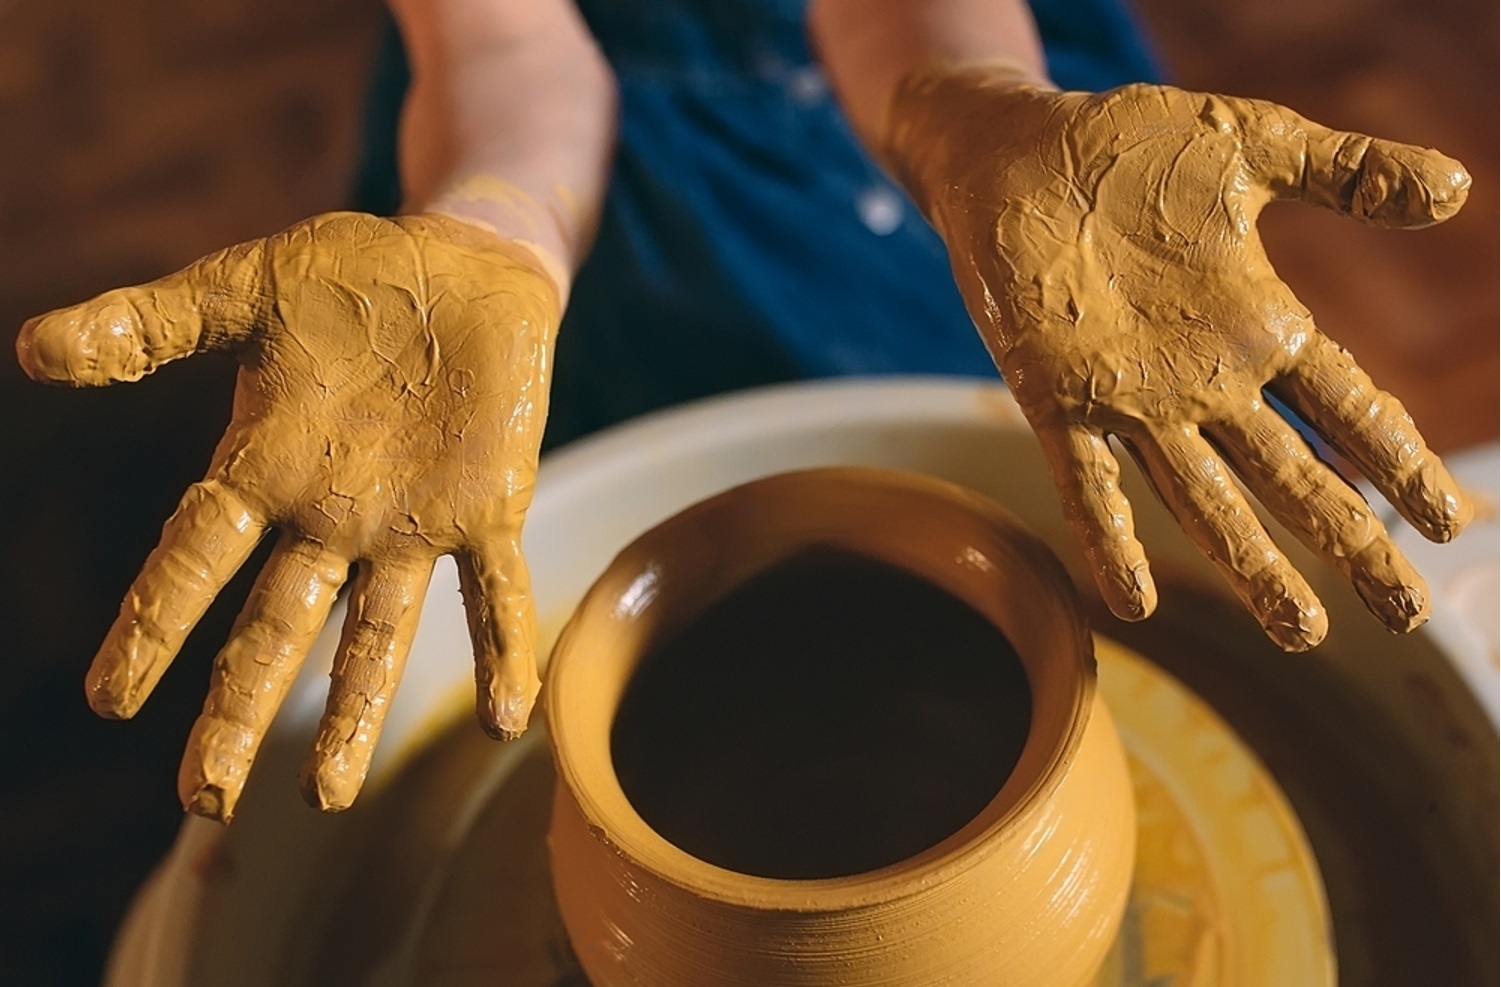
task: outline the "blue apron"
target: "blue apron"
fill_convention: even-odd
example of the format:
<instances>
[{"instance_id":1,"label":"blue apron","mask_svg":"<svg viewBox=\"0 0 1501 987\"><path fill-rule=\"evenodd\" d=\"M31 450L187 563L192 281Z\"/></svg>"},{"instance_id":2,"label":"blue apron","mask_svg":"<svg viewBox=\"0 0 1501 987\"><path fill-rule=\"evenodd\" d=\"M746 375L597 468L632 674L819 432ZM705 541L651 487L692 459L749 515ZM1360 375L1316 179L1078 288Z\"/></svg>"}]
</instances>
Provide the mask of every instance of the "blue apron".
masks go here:
<instances>
[{"instance_id":1,"label":"blue apron","mask_svg":"<svg viewBox=\"0 0 1501 987\"><path fill-rule=\"evenodd\" d=\"M577 277L559 335L546 444L552 446L648 411L704 396L790 379L856 374L928 373L995 377L996 373L953 286L944 246L915 208L859 147L808 47L803 0L581 0L579 7L617 75L621 101L620 140L596 241ZM1052 77L1062 88L1098 90L1159 75L1121 0L1032 0ZM395 162L396 117L408 79L394 30L378 65L356 206L389 214L399 199Z\"/></svg>"}]
</instances>

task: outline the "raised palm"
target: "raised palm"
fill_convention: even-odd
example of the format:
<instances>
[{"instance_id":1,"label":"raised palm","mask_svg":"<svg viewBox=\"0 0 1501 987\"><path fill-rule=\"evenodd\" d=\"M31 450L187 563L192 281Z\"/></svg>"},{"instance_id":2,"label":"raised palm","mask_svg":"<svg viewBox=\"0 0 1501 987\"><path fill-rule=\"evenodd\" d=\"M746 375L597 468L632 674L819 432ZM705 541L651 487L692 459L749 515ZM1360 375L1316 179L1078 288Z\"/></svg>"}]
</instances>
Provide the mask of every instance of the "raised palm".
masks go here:
<instances>
[{"instance_id":1,"label":"raised palm","mask_svg":"<svg viewBox=\"0 0 1501 987\"><path fill-rule=\"evenodd\" d=\"M1419 227L1446 219L1462 206L1470 181L1460 164L1435 152L1327 130L1275 104L1141 85L1090 96L1018 87L981 74L932 84L962 87L950 99L963 135L935 139L931 164L915 178L950 249L957 280L992 353L1043 445L1069 518L1083 544L1107 603L1123 618L1150 614L1157 597L1106 436L1116 436L1142 464L1155 489L1202 552L1222 570L1271 637L1291 651L1316 645L1328 627L1320 601L1267 535L1225 465L1285 524L1346 574L1372 611L1393 630L1409 630L1428 616L1426 589L1363 498L1317 456L1266 399L1268 393L1285 401L1362 470L1414 525L1436 541L1451 538L1467 521L1470 506L1395 399L1377 389L1346 352L1324 336L1269 263L1255 228L1260 210L1276 197L1315 202L1376 226Z\"/></svg>"},{"instance_id":2,"label":"raised palm","mask_svg":"<svg viewBox=\"0 0 1501 987\"><path fill-rule=\"evenodd\" d=\"M546 405L549 358L560 305L554 285L526 252L465 223L435 215L387 219L335 213L206 258L179 274L40 317L25 325L17 347L23 364L35 379L83 386L137 379L167 361L207 348L229 350L242 362L231 421L204 480L190 488L132 588L87 677L88 701L103 716L130 717L140 707L202 613L270 527L281 536L214 668L212 686L183 760L178 787L185 805L212 818L230 817L261 738L353 566L353 587L326 710L304 778L306 796L321 808L345 808L357 794L405 659L434 562L447 553L457 559L476 652L480 719L493 734L506 737L524 730L538 686L533 650L536 625L518 539L531 492Z\"/></svg>"}]
</instances>

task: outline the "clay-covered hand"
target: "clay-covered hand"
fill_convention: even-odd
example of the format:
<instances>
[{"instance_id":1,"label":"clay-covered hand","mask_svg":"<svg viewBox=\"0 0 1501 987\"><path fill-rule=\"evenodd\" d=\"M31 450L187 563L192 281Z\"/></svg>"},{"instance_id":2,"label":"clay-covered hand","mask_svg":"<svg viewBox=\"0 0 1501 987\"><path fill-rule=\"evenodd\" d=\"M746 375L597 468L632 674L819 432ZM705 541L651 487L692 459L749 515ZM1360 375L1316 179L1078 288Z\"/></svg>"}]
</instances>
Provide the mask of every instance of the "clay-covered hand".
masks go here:
<instances>
[{"instance_id":1,"label":"clay-covered hand","mask_svg":"<svg viewBox=\"0 0 1501 987\"><path fill-rule=\"evenodd\" d=\"M224 821L231 816L259 743L346 579L355 575L324 716L302 781L307 798L322 809L346 808L357 795L405 660L435 559L450 553L457 561L474 644L480 720L491 734L507 738L524 730L539 685L533 656L535 621L519 539L533 484L546 407L549 362L560 306L558 288L529 251L467 223L434 213L386 220L359 214L330 214L205 258L182 272L140 287L117 290L27 322L17 342L21 364L35 380L83 386L136 380L167 362L203 350L227 350L241 362L231 422L204 480L189 489L128 595L86 678L89 703L102 716L128 718L138 710L208 605L271 527L281 535L213 669L211 689L181 765L178 791L188 809Z\"/></svg>"},{"instance_id":2,"label":"clay-covered hand","mask_svg":"<svg viewBox=\"0 0 1501 987\"><path fill-rule=\"evenodd\" d=\"M1324 336L1269 262L1256 231L1257 215L1273 199L1303 200L1382 227L1415 228L1445 220L1462 206L1471 180L1459 163L1434 151L1328 130L1272 103L1138 84L1099 94L1062 93L1026 84L1012 68L978 66L920 73L904 81L892 105L886 154L948 244L957 282L993 356L1040 440L1065 508L1109 607L1123 619L1141 619L1153 610L1157 596L1107 436L1114 436L1138 459L1159 495L1200 550L1222 571L1271 637L1286 650L1305 650L1323 639L1328 622L1319 600L1266 533L1228 471L1227 465L1277 518L1346 575L1371 610L1392 630L1407 631L1427 618L1427 589L1361 496L1316 455L1266 398L1280 397L1348 459L1425 535L1441 542L1454 536L1471 516L1468 501L1395 399L1376 388L1345 351Z\"/></svg>"}]
</instances>

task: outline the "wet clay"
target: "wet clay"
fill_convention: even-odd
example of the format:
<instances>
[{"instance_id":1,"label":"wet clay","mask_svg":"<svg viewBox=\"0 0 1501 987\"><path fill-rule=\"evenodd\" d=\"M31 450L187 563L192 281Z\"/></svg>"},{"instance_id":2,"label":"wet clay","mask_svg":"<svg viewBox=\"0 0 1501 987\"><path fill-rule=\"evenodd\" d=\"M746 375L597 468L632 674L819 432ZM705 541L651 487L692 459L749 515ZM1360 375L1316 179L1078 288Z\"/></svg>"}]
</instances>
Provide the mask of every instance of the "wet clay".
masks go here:
<instances>
[{"instance_id":1,"label":"wet clay","mask_svg":"<svg viewBox=\"0 0 1501 987\"><path fill-rule=\"evenodd\" d=\"M313 218L276 235L213 254L177 274L34 319L24 325L17 344L21 364L35 380L79 386L138 379L166 362L204 350L227 350L241 362L231 422L203 481L190 488L133 585L86 678L89 703L103 716L129 718L139 709L205 609L270 527L280 538L215 666L206 705L193 730L179 775L179 795L191 810L223 821L230 817L264 732L354 566L348 614L333 669L327 708L302 780L309 802L329 810L349 806L358 792L410 645L433 563L447 553L457 560L474 643L480 720L496 736L515 736L525 728L539 685L534 658L535 621L519 541L545 419L551 350L559 316L559 287L535 253L460 220L433 214L384 219L345 212Z\"/></svg>"},{"instance_id":2,"label":"wet clay","mask_svg":"<svg viewBox=\"0 0 1501 987\"><path fill-rule=\"evenodd\" d=\"M1123 914L1134 856L1135 818L1124 754L1097 689L1092 647L1067 576L1045 547L992 502L941 481L878 470L829 469L771 477L723 493L664 522L623 550L582 601L549 662L547 714L559 779L549 840L557 903L579 961L594 987L760 987L764 985L1083 985L1099 969Z\"/></svg>"},{"instance_id":3,"label":"wet clay","mask_svg":"<svg viewBox=\"0 0 1501 987\"><path fill-rule=\"evenodd\" d=\"M455 722L367 798L360 813L338 821L337 859L322 858L310 883L327 906L299 902L297 945L273 978L278 986L367 984L378 969L389 982L448 987L589 987L575 962L553 900L546 848L548 793L556 781L542 733L503 747L486 743L468 723ZM1268 984L1328 987L1337 982L1330 965L1316 867L1274 784L1209 709L1145 660L1096 636L1100 686L1126 747L1137 808L1138 843L1129 904L1119 934L1090 987L1261 987ZM214 983L225 958L209 945L193 982Z\"/></svg>"},{"instance_id":4,"label":"wet clay","mask_svg":"<svg viewBox=\"0 0 1501 987\"><path fill-rule=\"evenodd\" d=\"M1471 505L1394 397L1378 389L1345 351L1317 331L1310 314L1273 271L1256 231L1257 215L1273 199L1302 200L1383 228L1417 228L1448 219L1464 204L1471 178L1459 163L1435 151L1327 129L1273 103L1141 84L1092 95L1039 87L1021 67L998 63L930 68L900 83L887 116L883 156L941 232L968 309L1042 445L1071 525L1084 546L1102 594L1116 616L1134 620L1151 614L1158 596L1120 484L1112 437L1140 461L1160 497L1274 640L1287 651L1313 647L1328 631L1323 605L1263 529L1235 478L1295 534L1345 574L1373 613L1393 631L1409 631L1429 616L1428 590L1362 497L1320 459L1266 398L1280 397L1362 471L1413 525L1436 542L1451 539L1471 517Z\"/></svg>"},{"instance_id":5,"label":"wet clay","mask_svg":"<svg viewBox=\"0 0 1501 987\"><path fill-rule=\"evenodd\" d=\"M744 874L793 879L837 877L871 871L916 855L961 829L996 796L1015 764L1029 727L1031 697L1024 670L1005 636L979 612L912 574L848 553L815 550L777 565L718 601L674 637L649 650L623 699L612 730L612 756L621 787L646 822L669 842L710 863ZM775 703L766 703L766 683L777 682Z\"/></svg>"}]
</instances>

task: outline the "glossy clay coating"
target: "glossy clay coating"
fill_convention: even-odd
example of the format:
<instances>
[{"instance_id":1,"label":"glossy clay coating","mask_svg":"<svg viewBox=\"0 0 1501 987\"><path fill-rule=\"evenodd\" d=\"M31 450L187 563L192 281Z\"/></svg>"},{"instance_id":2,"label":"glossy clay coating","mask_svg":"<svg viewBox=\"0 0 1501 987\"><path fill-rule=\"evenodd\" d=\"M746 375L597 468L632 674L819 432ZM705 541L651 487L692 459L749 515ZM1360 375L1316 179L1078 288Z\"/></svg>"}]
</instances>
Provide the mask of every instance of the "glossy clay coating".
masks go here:
<instances>
[{"instance_id":1,"label":"glossy clay coating","mask_svg":"<svg viewBox=\"0 0 1501 987\"><path fill-rule=\"evenodd\" d=\"M941 481L880 470L832 469L774 476L721 494L663 523L623 551L585 597L549 662L547 716L560 780L549 838L556 898L574 949L594 987L876 987L995 987L1074 987L1088 983L1110 946L1124 910L1134 856L1135 814L1122 748L1096 689L1094 658L1072 586L1049 551L993 502ZM697 859L657 835L632 807L613 771L610 726L636 664L651 646L746 580L812 546L847 551L907 570L963 600L1005 632L1025 669L1033 700L1030 730L1016 766L989 806L957 833L915 857L869 873L817 880L782 880L738 874ZM767 682L764 701L775 704L780 684Z\"/></svg>"},{"instance_id":2,"label":"glossy clay coating","mask_svg":"<svg viewBox=\"0 0 1501 987\"><path fill-rule=\"evenodd\" d=\"M1000 64L934 69L909 76L899 87L888 116L886 157L944 237L967 307L1041 442L1068 516L1113 612L1137 620L1155 608L1156 592L1106 436L1115 436L1132 452L1184 530L1224 574L1273 640L1287 650L1305 650L1324 638L1328 622L1320 601L1269 538L1231 475L1230 469L1281 522L1346 575L1372 612L1394 631L1409 631L1429 616L1427 588L1359 494L1323 463L1263 396L1263 388L1287 402L1365 473L1412 524L1437 542L1451 539L1471 517L1472 507L1395 398L1377 389L1345 351L1317 331L1309 313L1274 273L1257 234L1255 219L1272 199L1302 199L1376 226L1412 229L1445 220L1463 205L1471 179L1459 163L1434 151L1330 130L1272 103L1140 84L1099 94L1061 93L1029 84L1017 68Z\"/></svg>"},{"instance_id":3,"label":"glossy clay coating","mask_svg":"<svg viewBox=\"0 0 1501 987\"><path fill-rule=\"evenodd\" d=\"M480 719L491 733L508 737L524 730L539 685L534 659L535 622L519 540L545 417L550 354L559 315L558 289L534 254L461 221L431 213L390 219L332 213L205 258L180 273L31 320L20 333L17 352L28 375L52 383L95 385L139 378L171 360L202 350L228 350L241 362L232 420L204 480L189 489L135 582L86 679L88 700L102 716L130 717L138 710L200 616L271 526L281 536L215 666L206 705L192 732L179 776L179 796L193 812L228 820L262 737L354 564L356 572L325 714L302 780L308 800L325 809L347 808L357 794L408 651L434 561L451 553L458 563L476 653Z\"/></svg>"}]
</instances>

